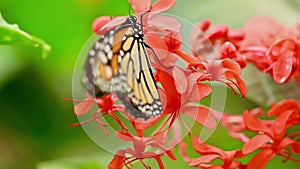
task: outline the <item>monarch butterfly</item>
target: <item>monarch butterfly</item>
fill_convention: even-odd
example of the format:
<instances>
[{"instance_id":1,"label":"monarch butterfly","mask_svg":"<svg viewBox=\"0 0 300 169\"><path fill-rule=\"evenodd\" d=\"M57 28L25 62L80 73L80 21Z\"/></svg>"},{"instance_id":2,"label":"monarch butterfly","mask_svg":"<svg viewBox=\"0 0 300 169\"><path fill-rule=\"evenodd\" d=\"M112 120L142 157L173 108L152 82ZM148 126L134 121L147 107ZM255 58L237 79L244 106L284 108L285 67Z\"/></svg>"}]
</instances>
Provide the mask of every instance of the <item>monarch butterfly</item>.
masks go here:
<instances>
[{"instance_id":1,"label":"monarch butterfly","mask_svg":"<svg viewBox=\"0 0 300 169\"><path fill-rule=\"evenodd\" d=\"M141 26L137 22L137 18L134 16L129 16L123 24L105 33L93 46L90 50L86 61L83 81L86 85L87 90L91 93L95 92L94 94L99 97L107 93L116 92L130 114L136 118L142 118L147 119L153 116L161 115L162 106L156 84L151 69L147 51L148 45L146 44Z\"/></svg>"}]
</instances>

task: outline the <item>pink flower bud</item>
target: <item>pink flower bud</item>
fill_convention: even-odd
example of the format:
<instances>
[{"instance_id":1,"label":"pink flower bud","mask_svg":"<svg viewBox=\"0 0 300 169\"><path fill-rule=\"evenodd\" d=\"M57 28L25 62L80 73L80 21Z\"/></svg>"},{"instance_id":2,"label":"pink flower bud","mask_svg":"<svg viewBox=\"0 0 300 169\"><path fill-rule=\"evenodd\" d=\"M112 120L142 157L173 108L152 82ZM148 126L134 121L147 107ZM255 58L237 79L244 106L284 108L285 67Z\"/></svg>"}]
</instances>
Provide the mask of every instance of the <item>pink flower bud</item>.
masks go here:
<instances>
[{"instance_id":1,"label":"pink flower bud","mask_svg":"<svg viewBox=\"0 0 300 169\"><path fill-rule=\"evenodd\" d=\"M199 26L200 30L204 31L203 32L207 30L210 26L211 25L211 21L209 19L206 19L202 20L203 21L199 24L198 28Z\"/></svg>"},{"instance_id":2,"label":"pink flower bud","mask_svg":"<svg viewBox=\"0 0 300 169\"><path fill-rule=\"evenodd\" d=\"M232 43L227 41L228 42L226 42L222 45L220 49L221 57L224 58L229 58L231 59L235 57L236 55L236 48Z\"/></svg>"}]
</instances>

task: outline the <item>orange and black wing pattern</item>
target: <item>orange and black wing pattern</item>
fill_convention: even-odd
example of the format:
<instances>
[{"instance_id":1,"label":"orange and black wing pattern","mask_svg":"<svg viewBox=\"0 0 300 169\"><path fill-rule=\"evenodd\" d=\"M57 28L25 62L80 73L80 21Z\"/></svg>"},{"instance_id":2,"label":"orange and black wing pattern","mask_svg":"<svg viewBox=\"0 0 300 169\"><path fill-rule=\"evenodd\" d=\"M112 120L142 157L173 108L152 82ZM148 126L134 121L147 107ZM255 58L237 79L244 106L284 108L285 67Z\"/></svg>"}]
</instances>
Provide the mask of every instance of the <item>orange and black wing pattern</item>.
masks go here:
<instances>
[{"instance_id":1,"label":"orange and black wing pattern","mask_svg":"<svg viewBox=\"0 0 300 169\"><path fill-rule=\"evenodd\" d=\"M159 95L150 65L149 58L147 51L143 33L134 16L130 16L122 25L105 33L94 45L90 50L87 58L84 72L83 81L87 89L92 94L94 94L98 97L108 93L117 93L124 104L128 112L129 113L136 118L142 118L147 119L153 116L161 115L162 107Z\"/></svg>"}]
</instances>

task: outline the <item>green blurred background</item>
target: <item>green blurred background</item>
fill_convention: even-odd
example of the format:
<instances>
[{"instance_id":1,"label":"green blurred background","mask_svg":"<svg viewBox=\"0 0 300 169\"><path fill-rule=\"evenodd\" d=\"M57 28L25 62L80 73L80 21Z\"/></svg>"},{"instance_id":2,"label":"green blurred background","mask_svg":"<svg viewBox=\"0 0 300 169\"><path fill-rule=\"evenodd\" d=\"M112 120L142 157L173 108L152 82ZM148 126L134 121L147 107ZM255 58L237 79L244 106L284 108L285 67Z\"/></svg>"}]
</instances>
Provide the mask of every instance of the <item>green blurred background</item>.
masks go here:
<instances>
[{"instance_id":1,"label":"green blurred background","mask_svg":"<svg viewBox=\"0 0 300 169\"><path fill-rule=\"evenodd\" d=\"M0 0L0 11L8 23L17 23L22 30L45 40L52 48L50 55L45 59L41 58L41 49L24 45L0 46L0 169L29 169L38 167L40 169L94 169L105 168L113 155L106 152L92 142L80 127L69 127L71 123L78 122L73 112L73 104L65 100L63 96L72 97L72 75L76 60L84 44L92 34L91 23L97 17L103 15L128 15L129 6L127 0L46 0L42 1L34 0ZM266 15L271 16L285 24L294 26L300 17L300 3L296 0L254 0L250 1L232 0L179 0L169 13L185 18L195 23L204 18L210 18L214 24L225 23L234 28L240 27L250 18ZM225 146L229 149L241 146L240 142L230 141L232 145L225 145L230 138L224 134L225 129L221 129L211 140L224 140L224 142L211 141L216 145ZM277 159L267 166L270 168L296 168L300 165L295 163L281 164L281 159ZM236 112L256 106L251 100L244 99L238 108L234 107ZM179 159L175 164L184 168L190 168ZM167 160L166 168L170 168L176 162ZM228 110L234 106L229 103ZM236 99L238 103L240 99Z\"/></svg>"}]
</instances>

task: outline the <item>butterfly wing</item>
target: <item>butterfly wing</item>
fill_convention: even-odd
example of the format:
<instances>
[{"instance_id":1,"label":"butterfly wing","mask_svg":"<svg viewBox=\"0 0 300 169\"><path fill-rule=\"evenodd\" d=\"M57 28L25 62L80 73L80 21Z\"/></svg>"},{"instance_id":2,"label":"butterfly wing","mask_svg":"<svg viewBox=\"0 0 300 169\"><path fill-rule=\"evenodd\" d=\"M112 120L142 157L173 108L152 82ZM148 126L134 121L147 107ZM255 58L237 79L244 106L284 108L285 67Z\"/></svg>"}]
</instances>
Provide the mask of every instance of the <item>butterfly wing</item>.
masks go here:
<instances>
[{"instance_id":1,"label":"butterfly wing","mask_svg":"<svg viewBox=\"0 0 300 169\"><path fill-rule=\"evenodd\" d=\"M127 20L124 24L117 28L111 30L104 34L94 45L89 52L86 62L83 81L88 91L98 97L108 93L116 92L124 104L129 113L136 118L142 118L146 119L161 114L162 108L156 84L151 69L143 35L140 30L139 26L131 20Z\"/></svg>"},{"instance_id":2,"label":"butterfly wing","mask_svg":"<svg viewBox=\"0 0 300 169\"><path fill-rule=\"evenodd\" d=\"M143 35L139 33L138 29L134 29L134 26L127 29L120 53L122 60L120 64L120 70L119 70L122 81L122 84L125 84L124 88L125 90L118 92L120 97L121 97L128 102L130 101L131 104L125 104L126 107L132 115L136 117L136 118L141 117L146 119L152 116L155 116L161 114L162 108L159 95L157 88L150 65L149 61L149 57L146 49Z\"/></svg>"},{"instance_id":3,"label":"butterfly wing","mask_svg":"<svg viewBox=\"0 0 300 169\"><path fill-rule=\"evenodd\" d=\"M104 34L100 38L93 46L90 50L87 57L85 65L85 69L83 73L83 82L87 89L90 94L100 97L105 94L115 92L120 89L116 85L112 86L112 79L118 77L119 73L118 71L120 62L119 50L120 50L122 43L122 39L126 31L130 25L122 25L122 26L111 30Z\"/></svg>"}]
</instances>

